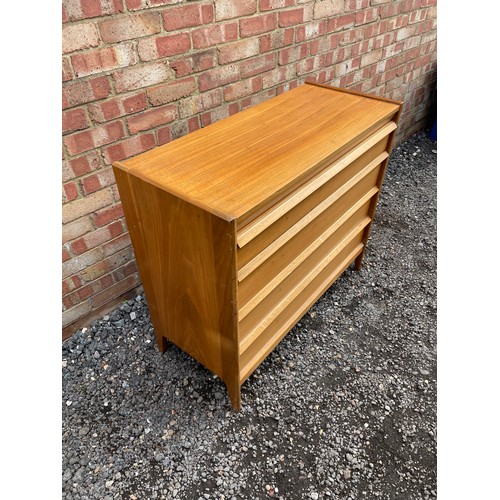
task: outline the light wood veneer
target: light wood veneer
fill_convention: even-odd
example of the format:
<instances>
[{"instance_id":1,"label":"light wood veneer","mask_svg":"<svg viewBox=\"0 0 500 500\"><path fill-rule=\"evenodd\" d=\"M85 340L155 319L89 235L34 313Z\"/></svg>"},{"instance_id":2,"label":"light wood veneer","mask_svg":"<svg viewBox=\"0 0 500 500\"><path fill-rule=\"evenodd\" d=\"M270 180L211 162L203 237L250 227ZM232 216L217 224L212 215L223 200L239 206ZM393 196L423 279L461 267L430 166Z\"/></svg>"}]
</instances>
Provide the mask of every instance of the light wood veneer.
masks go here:
<instances>
[{"instance_id":1,"label":"light wood veneer","mask_svg":"<svg viewBox=\"0 0 500 500\"><path fill-rule=\"evenodd\" d=\"M402 106L400 102L308 82L299 87L163 146L124 161L114 163L113 167L159 347L163 352L171 341L225 381L234 410L241 407L241 386L293 326L353 261L359 270L363 257Z\"/></svg>"}]
</instances>

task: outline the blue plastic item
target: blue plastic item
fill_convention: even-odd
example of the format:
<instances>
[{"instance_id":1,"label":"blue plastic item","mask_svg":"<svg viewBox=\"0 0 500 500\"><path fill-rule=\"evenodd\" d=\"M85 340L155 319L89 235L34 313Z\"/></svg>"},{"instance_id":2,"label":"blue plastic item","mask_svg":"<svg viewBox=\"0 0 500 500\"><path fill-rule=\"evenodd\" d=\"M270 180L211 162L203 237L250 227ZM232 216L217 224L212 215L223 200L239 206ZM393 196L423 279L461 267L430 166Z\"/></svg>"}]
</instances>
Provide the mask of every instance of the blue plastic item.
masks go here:
<instances>
[{"instance_id":1,"label":"blue plastic item","mask_svg":"<svg viewBox=\"0 0 500 500\"><path fill-rule=\"evenodd\" d=\"M432 140L437 142L437 118L434 122L432 127L429 133L429 138Z\"/></svg>"}]
</instances>

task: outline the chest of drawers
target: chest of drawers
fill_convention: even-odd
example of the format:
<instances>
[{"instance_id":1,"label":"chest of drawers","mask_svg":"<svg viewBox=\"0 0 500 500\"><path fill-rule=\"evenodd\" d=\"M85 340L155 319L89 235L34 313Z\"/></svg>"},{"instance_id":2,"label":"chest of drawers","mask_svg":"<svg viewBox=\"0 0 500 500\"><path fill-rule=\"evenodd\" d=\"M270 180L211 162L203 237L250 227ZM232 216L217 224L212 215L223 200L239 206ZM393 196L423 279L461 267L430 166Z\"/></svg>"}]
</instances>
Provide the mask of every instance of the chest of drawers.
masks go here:
<instances>
[{"instance_id":1,"label":"chest of drawers","mask_svg":"<svg viewBox=\"0 0 500 500\"><path fill-rule=\"evenodd\" d=\"M240 387L302 316L350 264L360 267L401 109L399 102L311 83L307 83L267 101L160 147L113 165L128 227L159 347L163 352L171 341L223 380L228 390L233 408L238 410L241 404Z\"/></svg>"}]
</instances>

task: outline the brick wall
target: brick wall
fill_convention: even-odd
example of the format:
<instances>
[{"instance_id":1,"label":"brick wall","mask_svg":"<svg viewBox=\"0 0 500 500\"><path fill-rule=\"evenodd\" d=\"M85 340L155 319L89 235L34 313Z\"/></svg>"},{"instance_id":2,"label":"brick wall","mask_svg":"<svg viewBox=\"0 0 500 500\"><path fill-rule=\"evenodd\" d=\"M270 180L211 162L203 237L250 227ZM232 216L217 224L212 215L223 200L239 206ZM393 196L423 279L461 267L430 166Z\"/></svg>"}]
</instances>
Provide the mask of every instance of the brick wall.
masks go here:
<instances>
[{"instance_id":1,"label":"brick wall","mask_svg":"<svg viewBox=\"0 0 500 500\"><path fill-rule=\"evenodd\" d=\"M436 83L436 0L215 0L211 1L155 0L63 0L62 52L63 106L63 208L63 336L115 305L123 294L139 286L140 282L111 166L112 162L132 156L177 138L297 86L307 78L323 83L349 88L405 101L397 141L405 138L427 125Z\"/></svg>"}]
</instances>

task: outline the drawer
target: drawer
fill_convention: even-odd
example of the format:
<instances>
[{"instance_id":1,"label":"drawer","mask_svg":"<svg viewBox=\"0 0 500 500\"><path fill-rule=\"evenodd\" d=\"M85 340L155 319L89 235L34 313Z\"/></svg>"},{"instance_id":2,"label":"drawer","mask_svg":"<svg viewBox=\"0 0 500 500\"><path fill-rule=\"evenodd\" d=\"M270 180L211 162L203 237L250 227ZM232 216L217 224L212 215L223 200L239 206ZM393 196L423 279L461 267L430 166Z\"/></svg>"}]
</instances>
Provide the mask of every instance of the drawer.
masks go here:
<instances>
[{"instance_id":1,"label":"drawer","mask_svg":"<svg viewBox=\"0 0 500 500\"><path fill-rule=\"evenodd\" d=\"M386 152L389 136L396 128L396 122L390 121L384 125L367 139L358 145L331 164L323 168L302 184L296 187L283 198L270 203L270 207L263 213L249 222L242 223L239 218L237 222L237 244L240 250L274 223L282 218L319 188L342 172L347 167L357 160L374 147L380 152ZM361 167L363 163L375 158L375 150L358 163ZM242 255L241 261L244 266L244 259Z\"/></svg>"},{"instance_id":2,"label":"drawer","mask_svg":"<svg viewBox=\"0 0 500 500\"><path fill-rule=\"evenodd\" d=\"M280 341L293 326L354 260L363 250L363 230L361 225L359 231L354 233L352 237L333 249L329 248L321 260L317 262L310 262L292 276L284 285L291 287L284 295L278 307L267 312L263 309L263 316L261 322L252 322L256 330L247 332L247 336L240 341L240 383L244 382Z\"/></svg>"}]
</instances>

